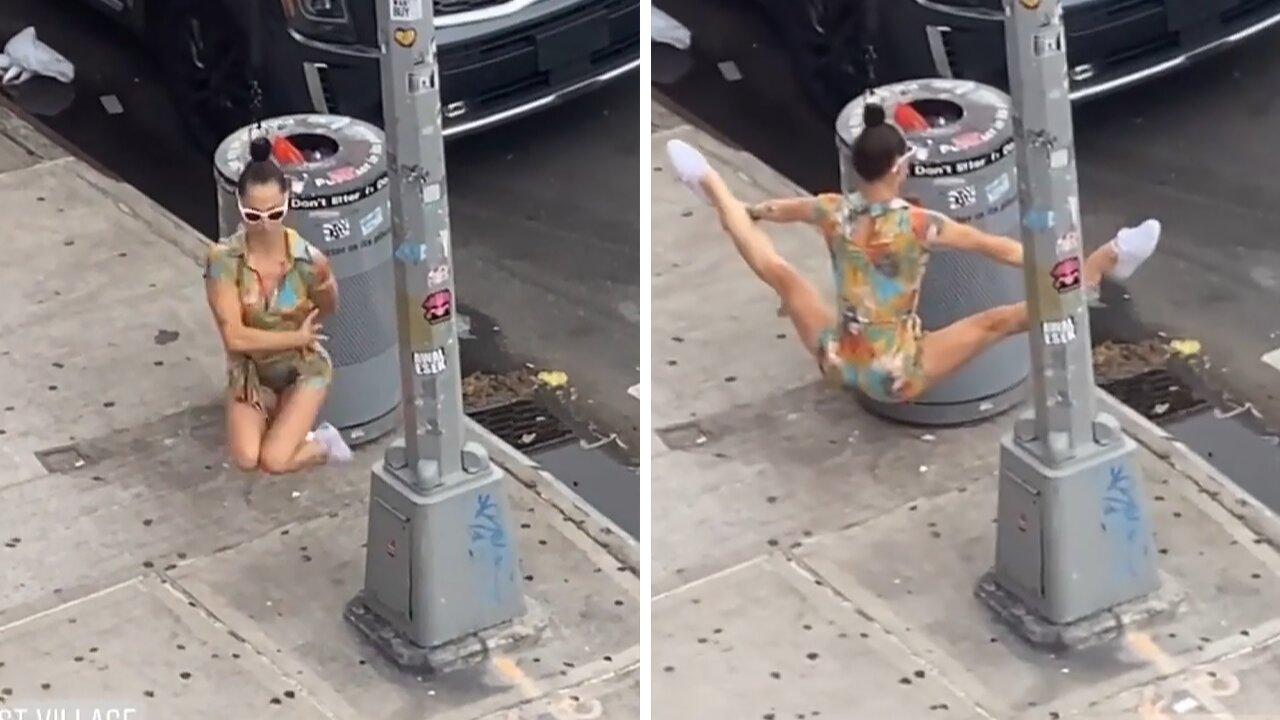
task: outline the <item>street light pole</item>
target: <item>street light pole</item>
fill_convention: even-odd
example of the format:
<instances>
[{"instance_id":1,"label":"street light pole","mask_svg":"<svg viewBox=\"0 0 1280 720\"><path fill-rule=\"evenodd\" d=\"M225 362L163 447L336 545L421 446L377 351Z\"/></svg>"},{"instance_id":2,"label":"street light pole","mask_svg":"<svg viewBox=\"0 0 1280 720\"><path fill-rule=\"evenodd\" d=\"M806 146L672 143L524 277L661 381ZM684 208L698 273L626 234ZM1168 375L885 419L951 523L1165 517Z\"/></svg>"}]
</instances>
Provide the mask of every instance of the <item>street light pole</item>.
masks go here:
<instances>
[{"instance_id":1,"label":"street light pole","mask_svg":"<svg viewBox=\"0 0 1280 720\"><path fill-rule=\"evenodd\" d=\"M1135 442L1125 435L1114 418L1096 411L1087 295L1083 275L1082 232L1062 5L1060 0L1005 0L1007 54L1013 99L1032 364L1033 407L1001 444L996 559L994 570L979 583L978 594L1006 619L1018 619L1014 606L1031 610L1038 620L1016 620L1015 624L1041 623L1029 633L1044 637L1046 627L1063 627L1152 594L1160 586Z\"/></svg>"},{"instance_id":2,"label":"street light pole","mask_svg":"<svg viewBox=\"0 0 1280 720\"><path fill-rule=\"evenodd\" d=\"M382 44L381 64L383 112L387 134L404 433L373 468L364 590L348 606L347 617L402 666L432 666L441 655L453 658L448 646L525 615L525 605L516 542L505 493L505 475L479 444L467 441L460 372L436 41L431 0L379 0L375 3Z\"/></svg>"}]
</instances>

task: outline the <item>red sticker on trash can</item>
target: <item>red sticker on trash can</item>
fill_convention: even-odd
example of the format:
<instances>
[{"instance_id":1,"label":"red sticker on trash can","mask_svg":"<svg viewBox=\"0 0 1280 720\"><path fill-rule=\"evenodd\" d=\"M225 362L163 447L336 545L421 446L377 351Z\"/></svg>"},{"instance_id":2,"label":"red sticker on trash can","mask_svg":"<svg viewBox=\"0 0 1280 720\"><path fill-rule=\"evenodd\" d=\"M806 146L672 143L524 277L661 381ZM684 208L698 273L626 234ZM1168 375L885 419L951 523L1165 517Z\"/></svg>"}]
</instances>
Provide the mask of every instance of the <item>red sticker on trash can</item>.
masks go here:
<instances>
[{"instance_id":1,"label":"red sticker on trash can","mask_svg":"<svg viewBox=\"0 0 1280 720\"><path fill-rule=\"evenodd\" d=\"M1081 283L1081 263L1078 257L1071 257L1057 261L1051 268L1050 273L1054 289L1061 293L1066 293L1078 289Z\"/></svg>"},{"instance_id":2,"label":"red sticker on trash can","mask_svg":"<svg viewBox=\"0 0 1280 720\"><path fill-rule=\"evenodd\" d=\"M436 324L447 321L452 317L452 292L448 289L443 289L428 294L422 304L425 319L431 324Z\"/></svg>"}]
</instances>

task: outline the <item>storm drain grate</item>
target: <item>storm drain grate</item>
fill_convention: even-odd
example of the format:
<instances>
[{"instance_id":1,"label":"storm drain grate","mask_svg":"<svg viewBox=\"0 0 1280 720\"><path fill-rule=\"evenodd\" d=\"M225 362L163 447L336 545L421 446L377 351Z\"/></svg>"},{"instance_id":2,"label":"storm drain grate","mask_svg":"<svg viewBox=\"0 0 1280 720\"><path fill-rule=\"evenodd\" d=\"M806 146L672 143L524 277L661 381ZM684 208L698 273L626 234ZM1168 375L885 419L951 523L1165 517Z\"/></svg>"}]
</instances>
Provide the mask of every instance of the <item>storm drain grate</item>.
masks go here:
<instances>
[{"instance_id":1,"label":"storm drain grate","mask_svg":"<svg viewBox=\"0 0 1280 720\"><path fill-rule=\"evenodd\" d=\"M1200 399L1176 376L1164 368L1156 368L1131 376L1103 383L1100 387L1143 416L1158 423L1166 423L1184 416L1194 411L1207 408L1208 404Z\"/></svg>"},{"instance_id":2,"label":"storm drain grate","mask_svg":"<svg viewBox=\"0 0 1280 720\"><path fill-rule=\"evenodd\" d=\"M91 461L76 445L66 445L37 451L33 453L48 473L69 473L89 465Z\"/></svg>"},{"instance_id":3,"label":"storm drain grate","mask_svg":"<svg viewBox=\"0 0 1280 720\"><path fill-rule=\"evenodd\" d=\"M523 453L558 444L573 437L573 432L552 413L530 400L521 399L467 413L473 420Z\"/></svg>"}]
</instances>

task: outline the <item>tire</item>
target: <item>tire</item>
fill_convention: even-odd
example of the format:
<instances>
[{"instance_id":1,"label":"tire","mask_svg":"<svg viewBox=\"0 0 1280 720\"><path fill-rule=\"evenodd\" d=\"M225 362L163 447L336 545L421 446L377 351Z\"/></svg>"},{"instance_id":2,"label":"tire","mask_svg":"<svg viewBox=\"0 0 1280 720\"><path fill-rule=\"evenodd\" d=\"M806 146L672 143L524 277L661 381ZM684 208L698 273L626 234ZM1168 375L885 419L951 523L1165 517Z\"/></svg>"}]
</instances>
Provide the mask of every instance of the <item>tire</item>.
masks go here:
<instances>
[{"instance_id":1,"label":"tire","mask_svg":"<svg viewBox=\"0 0 1280 720\"><path fill-rule=\"evenodd\" d=\"M767 11L780 31L782 41L795 67L800 84L820 111L833 121L846 104L868 88L870 79L865 58L866 35L862 26L865 13L864 0L768 0Z\"/></svg>"},{"instance_id":2,"label":"tire","mask_svg":"<svg viewBox=\"0 0 1280 720\"><path fill-rule=\"evenodd\" d=\"M166 88L192 141L203 151L212 154L223 138L252 121L252 76L250 72L247 36L219 0L166 0L154 4L157 8L148 20L150 44L161 66Z\"/></svg>"}]
</instances>

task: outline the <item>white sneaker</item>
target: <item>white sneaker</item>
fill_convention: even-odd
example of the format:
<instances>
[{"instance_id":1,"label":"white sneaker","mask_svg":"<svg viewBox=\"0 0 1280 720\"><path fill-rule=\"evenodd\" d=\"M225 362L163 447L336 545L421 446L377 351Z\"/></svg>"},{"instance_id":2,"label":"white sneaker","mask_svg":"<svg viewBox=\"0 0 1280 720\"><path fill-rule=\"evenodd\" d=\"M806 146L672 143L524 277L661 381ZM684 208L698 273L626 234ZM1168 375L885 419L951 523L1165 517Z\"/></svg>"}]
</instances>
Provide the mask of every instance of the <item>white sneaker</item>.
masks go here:
<instances>
[{"instance_id":1,"label":"white sneaker","mask_svg":"<svg viewBox=\"0 0 1280 720\"><path fill-rule=\"evenodd\" d=\"M1116 266L1109 274L1111 278L1122 281L1131 277L1144 262L1152 256L1156 249L1162 232L1162 225L1158 220L1150 219L1135 228L1122 228L1110 243L1117 253L1118 259Z\"/></svg>"},{"instance_id":2,"label":"white sneaker","mask_svg":"<svg viewBox=\"0 0 1280 720\"><path fill-rule=\"evenodd\" d=\"M347 444L338 429L326 422L321 424L310 434L312 439L326 448L328 462L343 463L353 459L353 452Z\"/></svg>"},{"instance_id":3,"label":"white sneaker","mask_svg":"<svg viewBox=\"0 0 1280 720\"><path fill-rule=\"evenodd\" d=\"M666 147L669 163L680 181L684 184L705 203L710 204L710 199L701 184L702 180L711 169L710 164L702 153L692 146L682 140L670 140Z\"/></svg>"}]
</instances>

